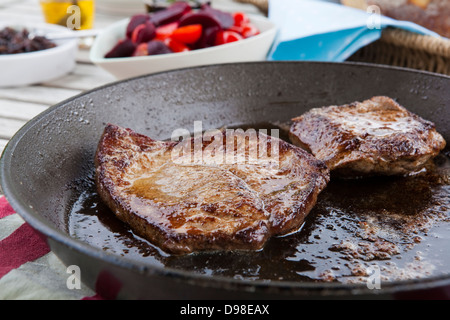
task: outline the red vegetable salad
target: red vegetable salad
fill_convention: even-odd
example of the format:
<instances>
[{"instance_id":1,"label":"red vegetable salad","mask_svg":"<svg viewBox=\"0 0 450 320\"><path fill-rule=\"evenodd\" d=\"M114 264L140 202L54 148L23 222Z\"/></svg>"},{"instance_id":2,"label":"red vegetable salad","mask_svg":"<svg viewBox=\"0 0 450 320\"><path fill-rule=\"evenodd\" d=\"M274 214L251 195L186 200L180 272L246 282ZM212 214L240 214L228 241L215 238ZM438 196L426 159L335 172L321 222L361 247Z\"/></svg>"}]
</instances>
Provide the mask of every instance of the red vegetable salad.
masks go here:
<instances>
[{"instance_id":1,"label":"red vegetable salad","mask_svg":"<svg viewBox=\"0 0 450 320\"><path fill-rule=\"evenodd\" d=\"M112 58L153 55L188 51L221 45L245 39L256 35L260 33L257 27L252 24L248 16L242 12L230 13L215 9L208 4L204 4L197 10L193 9L187 2L180 1L174 3L165 9L147 14L140 14L132 16L126 30L124 37L106 54L104 58Z\"/></svg>"}]
</instances>

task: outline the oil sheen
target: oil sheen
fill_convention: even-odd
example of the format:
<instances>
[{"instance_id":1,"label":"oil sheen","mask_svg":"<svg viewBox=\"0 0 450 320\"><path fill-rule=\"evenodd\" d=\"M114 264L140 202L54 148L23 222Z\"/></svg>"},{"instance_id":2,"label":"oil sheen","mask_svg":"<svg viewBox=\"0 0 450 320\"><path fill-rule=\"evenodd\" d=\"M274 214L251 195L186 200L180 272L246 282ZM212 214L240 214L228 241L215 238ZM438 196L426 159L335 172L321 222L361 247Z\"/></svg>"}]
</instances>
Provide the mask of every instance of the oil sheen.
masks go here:
<instances>
[{"instance_id":1,"label":"oil sheen","mask_svg":"<svg viewBox=\"0 0 450 320\"><path fill-rule=\"evenodd\" d=\"M83 192L77 194L68 216L68 228L71 236L110 253L143 262L210 275L219 275L238 279L257 280L275 280L280 281L361 283L366 281L371 267L378 266L383 281L397 281L449 274L450 252L447 247L450 240L450 151L443 152L423 170L407 177L379 177L360 179L332 179L324 191L320 194L316 205L307 217L301 229L286 236L271 238L263 249L255 252L220 252L200 253L178 256L166 254L147 241L135 235L129 227L117 219L100 199L93 180ZM262 124L253 126L269 129L279 128L282 136L286 136L282 126Z\"/></svg>"}]
</instances>

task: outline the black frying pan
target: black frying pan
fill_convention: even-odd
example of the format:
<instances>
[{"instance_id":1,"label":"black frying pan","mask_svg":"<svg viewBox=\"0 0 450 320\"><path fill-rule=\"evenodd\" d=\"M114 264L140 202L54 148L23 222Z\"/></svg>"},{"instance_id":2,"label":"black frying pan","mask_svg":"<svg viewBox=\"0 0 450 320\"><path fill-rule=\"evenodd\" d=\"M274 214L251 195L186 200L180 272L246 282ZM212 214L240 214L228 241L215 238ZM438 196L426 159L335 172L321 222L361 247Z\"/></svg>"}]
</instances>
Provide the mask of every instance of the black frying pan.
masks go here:
<instances>
[{"instance_id":1,"label":"black frying pan","mask_svg":"<svg viewBox=\"0 0 450 320\"><path fill-rule=\"evenodd\" d=\"M131 128L155 139L168 139L175 128L185 128L192 131L194 121L202 120L204 130L226 126L237 127L280 128L282 133L290 119L313 107L347 103L380 95L390 96L412 111L435 123L438 130L450 142L450 77L396 68L346 63L264 62L201 67L151 75L114 83L72 98L49 109L30 121L10 140L1 159L1 181L4 192L14 209L30 224L45 236L51 248L66 265L79 265L83 282L105 296L111 293L104 288L116 288L112 295L117 298L255 298L283 298L397 297L413 291L441 288L450 284L450 256L445 247L449 237L449 184L425 181L421 177L330 182L300 232L286 237L272 239L262 251L251 253L219 253L171 257L136 236L113 216L97 197L93 181L93 158L99 138L107 122ZM374 266L378 266L382 276L379 290L367 285L374 274L367 271ZM447 157L444 152L437 160L440 173L447 171ZM363 224L375 227L376 240L361 232Z\"/></svg>"}]
</instances>

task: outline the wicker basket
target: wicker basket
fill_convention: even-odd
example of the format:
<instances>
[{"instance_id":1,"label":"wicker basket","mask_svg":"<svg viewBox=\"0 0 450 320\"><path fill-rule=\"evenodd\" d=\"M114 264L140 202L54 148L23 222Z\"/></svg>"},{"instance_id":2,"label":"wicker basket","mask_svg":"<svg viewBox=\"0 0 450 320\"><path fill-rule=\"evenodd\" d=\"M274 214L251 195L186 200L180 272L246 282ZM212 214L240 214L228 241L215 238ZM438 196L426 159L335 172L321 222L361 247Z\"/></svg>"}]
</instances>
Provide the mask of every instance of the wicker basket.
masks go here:
<instances>
[{"instance_id":1,"label":"wicker basket","mask_svg":"<svg viewBox=\"0 0 450 320\"><path fill-rule=\"evenodd\" d=\"M352 61L369 62L404 67L450 75L450 40L445 38L441 39L429 36L424 36L398 29L385 29L380 39L361 49L351 56L348 60Z\"/></svg>"},{"instance_id":2,"label":"wicker basket","mask_svg":"<svg viewBox=\"0 0 450 320\"><path fill-rule=\"evenodd\" d=\"M366 62L404 67L450 75L450 39L444 38L437 38L429 36L425 36L399 29L388 28L383 31L380 39L357 51L348 59L349 61ZM268 10L268 0L234 0L243 3L250 3L256 6L263 12L267 14Z\"/></svg>"}]
</instances>

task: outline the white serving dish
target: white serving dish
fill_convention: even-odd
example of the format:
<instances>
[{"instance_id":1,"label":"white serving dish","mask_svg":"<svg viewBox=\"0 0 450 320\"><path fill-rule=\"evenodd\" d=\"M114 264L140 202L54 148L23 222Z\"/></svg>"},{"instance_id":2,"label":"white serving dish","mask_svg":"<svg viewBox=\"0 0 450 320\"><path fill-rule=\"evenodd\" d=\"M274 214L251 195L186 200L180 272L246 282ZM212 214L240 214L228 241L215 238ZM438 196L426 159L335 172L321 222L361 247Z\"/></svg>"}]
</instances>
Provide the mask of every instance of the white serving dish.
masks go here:
<instances>
[{"instance_id":1,"label":"white serving dish","mask_svg":"<svg viewBox=\"0 0 450 320\"><path fill-rule=\"evenodd\" d=\"M277 29L274 24L264 17L255 15L250 15L251 22L260 30L260 34L244 40L218 46L186 52L159 55L135 57L117 58L104 58L105 54L116 44L118 40L125 38L125 32L129 19L122 20L103 30L97 37L90 51L90 58L92 62L112 74L119 80L142 75L183 68L205 65L238 62L260 61L265 60L275 38Z\"/></svg>"},{"instance_id":2,"label":"white serving dish","mask_svg":"<svg viewBox=\"0 0 450 320\"><path fill-rule=\"evenodd\" d=\"M73 70L76 64L76 58L78 47L78 42L75 38L68 40L64 40L54 41L57 46L49 49L27 53L0 55L0 87L15 87L35 84L53 80L58 78L68 73ZM67 28L55 25L42 23L37 24L2 21L0 24L0 30L8 26L18 30L26 28L30 31L35 30L42 32L56 33L59 32L67 33Z\"/></svg>"}]
</instances>

